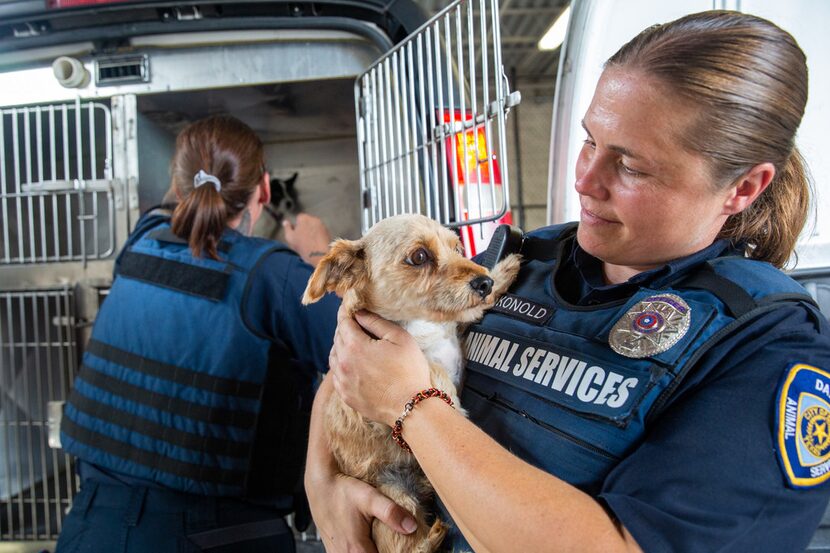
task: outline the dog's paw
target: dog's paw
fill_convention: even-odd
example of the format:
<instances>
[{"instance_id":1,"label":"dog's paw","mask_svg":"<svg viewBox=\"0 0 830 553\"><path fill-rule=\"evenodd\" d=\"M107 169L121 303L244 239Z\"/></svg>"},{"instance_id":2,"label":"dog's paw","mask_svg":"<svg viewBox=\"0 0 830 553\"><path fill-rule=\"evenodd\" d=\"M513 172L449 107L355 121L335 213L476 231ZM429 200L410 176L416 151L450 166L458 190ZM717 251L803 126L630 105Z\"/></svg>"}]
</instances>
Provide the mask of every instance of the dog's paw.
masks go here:
<instances>
[{"instance_id":1,"label":"dog's paw","mask_svg":"<svg viewBox=\"0 0 830 553\"><path fill-rule=\"evenodd\" d=\"M521 265L521 255L514 253L499 261L490 273L490 275L494 282L494 295L497 297L505 293L516 279Z\"/></svg>"}]
</instances>

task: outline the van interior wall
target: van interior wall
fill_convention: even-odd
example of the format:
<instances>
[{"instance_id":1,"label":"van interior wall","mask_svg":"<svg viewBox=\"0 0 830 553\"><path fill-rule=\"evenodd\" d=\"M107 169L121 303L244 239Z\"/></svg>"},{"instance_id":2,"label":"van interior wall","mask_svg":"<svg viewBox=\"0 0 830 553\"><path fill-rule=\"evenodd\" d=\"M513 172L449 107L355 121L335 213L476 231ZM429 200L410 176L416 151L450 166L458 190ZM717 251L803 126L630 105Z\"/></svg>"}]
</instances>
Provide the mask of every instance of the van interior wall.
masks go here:
<instances>
[{"instance_id":1,"label":"van interior wall","mask_svg":"<svg viewBox=\"0 0 830 553\"><path fill-rule=\"evenodd\" d=\"M514 224L526 231L530 231L548 224L547 217L548 171L551 134L551 122L553 103L553 86L529 86L525 88L520 80L512 85L523 93L522 103L511 111L506 121L507 131L506 135L509 166L510 198Z\"/></svg>"},{"instance_id":2,"label":"van interior wall","mask_svg":"<svg viewBox=\"0 0 830 553\"><path fill-rule=\"evenodd\" d=\"M352 78L290 83L280 83L243 87L147 95L138 97L139 204L142 212L159 203L169 187L170 177L169 168L176 136L187 124L207 116L224 113L238 118L253 128L264 142L266 165L273 179L286 180L297 174L294 185L300 209L323 218L334 237L357 238L360 234L360 198ZM272 216L265 212L254 230L256 235L280 240L283 236L281 228Z\"/></svg>"}]
</instances>

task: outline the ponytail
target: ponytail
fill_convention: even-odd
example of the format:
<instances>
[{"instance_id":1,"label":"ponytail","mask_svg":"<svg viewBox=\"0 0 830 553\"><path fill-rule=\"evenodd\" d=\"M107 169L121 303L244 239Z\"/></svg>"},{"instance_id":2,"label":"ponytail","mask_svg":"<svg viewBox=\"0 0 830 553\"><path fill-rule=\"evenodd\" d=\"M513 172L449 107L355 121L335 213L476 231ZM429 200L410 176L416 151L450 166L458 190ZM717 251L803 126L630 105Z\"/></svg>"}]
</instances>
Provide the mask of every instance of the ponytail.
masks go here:
<instances>
[{"instance_id":1,"label":"ponytail","mask_svg":"<svg viewBox=\"0 0 830 553\"><path fill-rule=\"evenodd\" d=\"M212 186L203 186L193 190L186 198L177 205L172 216L172 230L174 234L187 239L194 257L198 257L204 254L213 259L218 259L217 248L221 236L225 229L228 218L226 206L219 192Z\"/></svg>"},{"instance_id":2,"label":"ponytail","mask_svg":"<svg viewBox=\"0 0 830 553\"><path fill-rule=\"evenodd\" d=\"M237 119L229 116L215 116L192 123L177 136L176 149L171 165L171 179L180 201L172 216L172 232L181 238L187 240L194 257L205 255L218 260L217 247L228 222L236 217L245 208L252 194L261 181L264 171L264 156L263 145L252 129Z\"/></svg>"},{"instance_id":3,"label":"ponytail","mask_svg":"<svg viewBox=\"0 0 830 553\"><path fill-rule=\"evenodd\" d=\"M738 244L745 244L745 252L748 257L759 260L766 261L779 268L783 268L792 255L800 232L807 220L810 207L811 187L809 176L803 158L796 147L792 152L765 191L745 210L730 217L722 228L719 237L729 239Z\"/></svg>"}]
</instances>

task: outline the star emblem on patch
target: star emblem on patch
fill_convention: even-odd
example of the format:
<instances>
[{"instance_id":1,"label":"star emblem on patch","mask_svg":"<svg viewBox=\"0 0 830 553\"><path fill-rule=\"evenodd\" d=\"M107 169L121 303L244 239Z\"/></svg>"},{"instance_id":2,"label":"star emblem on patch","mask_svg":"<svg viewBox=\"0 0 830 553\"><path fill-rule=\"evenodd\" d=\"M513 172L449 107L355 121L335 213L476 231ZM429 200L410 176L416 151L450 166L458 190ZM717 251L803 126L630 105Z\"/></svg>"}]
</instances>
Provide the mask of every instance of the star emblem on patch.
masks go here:
<instances>
[{"instance_id":1,"label":"star emblem on patch","mask_svg":"<svg viewBox=\"0 0 830 553\"><path fill-rule=\"evenodd\" d=\"M816 367L800 363L792 366L787 372L780 387L777 400L777 414L776 418L779 462L791 487L810 487L825 482L830 476L830 373Z\"/></svg>"}]
</instances>

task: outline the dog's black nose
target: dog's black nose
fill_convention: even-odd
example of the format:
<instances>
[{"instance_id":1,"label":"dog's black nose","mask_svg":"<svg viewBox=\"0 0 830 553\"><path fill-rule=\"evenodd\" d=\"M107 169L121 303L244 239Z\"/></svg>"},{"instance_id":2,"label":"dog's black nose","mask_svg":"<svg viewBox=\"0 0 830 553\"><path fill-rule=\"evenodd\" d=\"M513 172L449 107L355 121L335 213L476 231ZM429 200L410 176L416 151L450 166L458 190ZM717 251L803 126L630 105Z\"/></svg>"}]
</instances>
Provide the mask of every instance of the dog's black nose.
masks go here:
<instances>
[{"instance_id":1,"label":"dog's black nose","mask_svg":"<svg viewBox=\"0 0 830 553\"><path fill-rule=\"evenodd\" d=\"M483 299L491 292L494 283L491 277L484 276L479 276L470 281L470 285L476 293L478 293Z\"/></svg>"}]
</instances>

